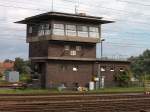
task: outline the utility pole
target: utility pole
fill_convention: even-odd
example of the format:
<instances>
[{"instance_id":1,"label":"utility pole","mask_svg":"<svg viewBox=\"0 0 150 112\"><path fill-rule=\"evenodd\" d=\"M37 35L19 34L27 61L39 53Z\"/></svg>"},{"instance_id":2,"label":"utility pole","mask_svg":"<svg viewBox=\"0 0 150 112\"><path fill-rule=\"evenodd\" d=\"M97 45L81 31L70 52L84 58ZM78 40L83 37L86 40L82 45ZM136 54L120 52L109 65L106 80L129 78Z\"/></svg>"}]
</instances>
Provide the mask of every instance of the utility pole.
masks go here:
<instances>
[{"instance_id":1,"label":"utility pole","mask_svg":"<svg viewBox=\"0 0 150 112\"><path fill-rule=\"evenodd\" d=\"M98 73L99 83L98 81L99 85L98 83L99 87L99 88L103 88L102 79L103 75L102 77L101 69L101 65L99 63L98 66ZM103 54L103 41L105 41L105 39L101 39L101 60L102 62Z\"/></svg>"},{"instance_id":2,"label":"utility pole","mask_svg":"<svg viewBox=\"0 0 150 112\"><path fill-rule=\"evenodd\" d=\"M101 60L103 57L103 41L105 41L105 39L101 39Z\"/></svg>"}]
</instances>

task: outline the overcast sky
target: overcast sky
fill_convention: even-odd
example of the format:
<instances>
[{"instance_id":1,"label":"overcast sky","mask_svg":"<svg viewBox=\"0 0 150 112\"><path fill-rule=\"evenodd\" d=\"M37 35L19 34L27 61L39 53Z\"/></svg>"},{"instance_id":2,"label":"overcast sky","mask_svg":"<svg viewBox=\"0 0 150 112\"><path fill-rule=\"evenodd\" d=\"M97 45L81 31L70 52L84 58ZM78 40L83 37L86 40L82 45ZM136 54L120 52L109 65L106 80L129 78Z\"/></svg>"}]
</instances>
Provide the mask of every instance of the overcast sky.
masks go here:
<instances>
[{"instance_id":1,"label":"overcast sky","mask_svg":"<svg viewBox=\"0 0 150 112\"><path fill-rule=\"evenodd\" d=\"M84 12L88 15L99 16L104 17L104 19L117 21L112 24L103 25L102 30L102 37L106 39L103 46L104 56L115 57L124 57L137 56L145 50L150 48L150 22L149 24L150 16L150 1L146 0L79 0L79 5L77 0L54 0L54 11L73 13L75 12L75 5L79 7L77 12ZM16 24L12 22L24 19L24 18L52 10L51 0L37 0L0 0L0 32L1 30L0 39L0 60L9 59L15 59L15 57L20 57L28 59L28 45L25 41L26 33L25 34L26 26L24 25ZM98 45L97 54L99 57L100 53L100 45Z\"/></svg>"}]
</instances>

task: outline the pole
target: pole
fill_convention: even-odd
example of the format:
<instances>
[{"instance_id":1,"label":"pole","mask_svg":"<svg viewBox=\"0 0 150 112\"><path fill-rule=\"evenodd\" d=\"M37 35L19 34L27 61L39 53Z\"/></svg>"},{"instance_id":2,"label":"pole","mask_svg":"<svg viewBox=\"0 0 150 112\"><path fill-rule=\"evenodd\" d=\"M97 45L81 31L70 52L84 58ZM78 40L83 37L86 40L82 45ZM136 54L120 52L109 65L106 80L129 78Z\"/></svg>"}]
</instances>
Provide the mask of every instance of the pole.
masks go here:
<instances>
[{"instance_id":1,"label":"pole","mask_svg":"<svg viewBox=\"0 0 150 112\"><path fill-rule=\"evenodd\" d=\"M75 14L79 13L78 12L79 4L79 0L78 0L75 6Z\"/></svg>"},{"instance_id":2,"label":"pole","mask_svg":"<svg viewBox=\"0 0 150 112\"><path fill-rule=\"evenodd\" d=\"M54 1L52 0L51 1L51 9L52 13L53 11L54 6L53 5Z\"/></svg>"},{"instance_id":3,"label":"pole","mask_svg":"<svg viewBox=\"0 0 150 112\"><path fill-rule=\"evenodd\" d=\"M103 56L103 39L101 42L101 60Z\"/></svg>"},{"instance_id":4,"label":"pole","mask_svg":"<svg viewBox=\"0 0 150 112\"><path fill-rule=\"evenodd\" d=\"M105 41L105 39L101 39L101 60L103 57L103 41Z\"/></svg>"},{"instance_id":5,"label":"pole","mask_svg":"<svg viewBox=\"0 0 150 112\"><path fill-rule=\"evenodd\" d=\"M98 65L98 76L99 80L98 83L98 87L101 88L101 67L99 63Z\"/></svg>"}]
</instances>

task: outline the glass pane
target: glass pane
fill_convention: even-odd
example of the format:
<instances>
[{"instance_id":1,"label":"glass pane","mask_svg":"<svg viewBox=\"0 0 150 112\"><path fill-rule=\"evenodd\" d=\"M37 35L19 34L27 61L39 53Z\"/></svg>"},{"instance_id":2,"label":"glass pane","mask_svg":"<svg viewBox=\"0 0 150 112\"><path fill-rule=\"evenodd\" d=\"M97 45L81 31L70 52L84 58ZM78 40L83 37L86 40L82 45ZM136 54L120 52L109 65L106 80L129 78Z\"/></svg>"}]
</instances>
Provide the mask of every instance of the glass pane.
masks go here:
<instances>
[{"instance_id":1,"label":"glass pane","mask_svg":"<svg viewBox=\"0 0 150 112\"><path fill-rule=\"evenodd\" d=\"M76 33L76 31L68 30L66 30L66 35L69 36L77 36Z\"/></svg>"},{"instance_id":2,"label":"glass pane","mask_svg":"<svg viewBox=\"0 0 150 112\"><path fill-rule=\"evenodd\" d=\"M89 30L91 32L99 32L98 29L98 27L90 27Z\"/></svg>"},{"instance_id":3,"label":"glass pane","mask_svg":"<svg viewBox=\"0 0 150 112\"><path fill-rule=\"evenodd\" d=\"M81 37L88 37L88 32L86 32L78 31L78 36Z\"/></svg>"},{"instance_id":4,"label":"glass pane","mask_svg":"<svg viewBox=\"0 0 150 112\"><path fill-rule=\"evenodd\" d=\"M99 38L99 33L93 32L88 33L90 34L90 37L97 38Z\"/></svg>"},{"instance_id":5,"label":"glass pane","mask_svg":"<svg viewBox=\"0 0 150 112\"><path fill-rule=\"evenodd\" d=\"M60 29L53 29L53 34L56 35L64 35L64 30Z\"/></svg>"},{"instance_id":6,"label":"glass pane","mask_svg":"<svg viewBox=\"0 0 150 112\"><path fill-rule=\"evenodd\" d=\"M80 31L88 32L88 27L86 26L77 26L77 30Z\"/></svg>"},{"instance_id":7,"label":"glass pane","mask_svg":"<svg viewBox=\"0 0 150 112\"><path fill-rule=\"evenodd\" d=\"M64 29L64 25L62 24L54 24L54 29Z\"/></svg>"},{"instance_id":8,"label":"glass pane","mask_svg":"<svg viewBox=\"0 0 150 112\"><path fill-rule=\"evenodd\" d=\"M66 25L66 29L69 30L77 31L76 30L76 26L74 25Z\"/></svg>"},{"instance_id":9,"label":"glass pane","mask_svg":"<svg viewBox=\"0 0 150 112\"><path fill-rule=\"evenodd\" d=\"M29 33L32 33L32 26L30 26L29 29Z\"/></svg>"},{"instance_id":10,"label":"glass pane","mask_svg":"<svg viewBox=\"0 0 150 112\"><path fill-rule=\"evenodd\" d=\"M50 29L50 25L48 24L46 24L45 27L46 30L49 30Z\"/></svg>"},{"instance_id":11,"label":"glass pane","mask_svg":"<svg viewBox=\"0 0 150 112\"><path fill-rule=\"evenodd\" d=\"M45 35L47 35L51 34L51 30L45 30Z\"/></svg>"},{"instance_id":12,"label":"glass pane","mask_svg":"<svg viewBox=\"0 0 150 112\"><path fill-rule=\"evenodd\" d=\"M38 36L40 36L44 35L44 30L39 30L38 32Z\"/></svg>"}]
</instances>

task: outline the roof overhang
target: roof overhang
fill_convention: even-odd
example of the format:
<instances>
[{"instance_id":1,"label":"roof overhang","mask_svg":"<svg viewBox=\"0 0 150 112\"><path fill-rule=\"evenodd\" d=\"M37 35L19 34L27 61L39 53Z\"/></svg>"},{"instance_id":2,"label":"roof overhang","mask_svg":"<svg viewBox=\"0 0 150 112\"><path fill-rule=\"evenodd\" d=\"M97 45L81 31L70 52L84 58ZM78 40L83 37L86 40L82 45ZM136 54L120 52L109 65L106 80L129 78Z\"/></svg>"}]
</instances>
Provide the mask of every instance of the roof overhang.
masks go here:
<instances>
[{"instance_id":1,"label":"roof overhang","mask_svg":"<svg viewBox=\"0 0 150 112\"><path fill-rule=\"evenodd\" d=\"M81 22L89 22L103 24L112 23L115 21L101 20L103 19L102 17L90 16L86 15L74 14L65 13L55 12L48 12L46 13L45 13L38 15L26 18L26 19L19 21L18 21L14 23L28 24L33 23L37 23L41 21L46 21L52 19L59 20L74 21L78 22L76 21Z\"/></svg>"}]
</instances>

